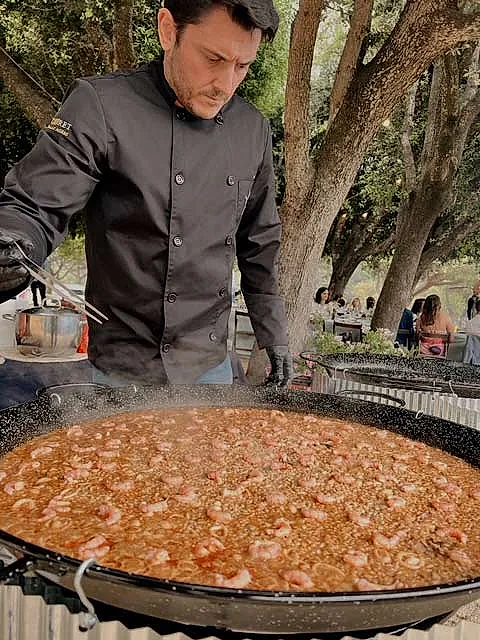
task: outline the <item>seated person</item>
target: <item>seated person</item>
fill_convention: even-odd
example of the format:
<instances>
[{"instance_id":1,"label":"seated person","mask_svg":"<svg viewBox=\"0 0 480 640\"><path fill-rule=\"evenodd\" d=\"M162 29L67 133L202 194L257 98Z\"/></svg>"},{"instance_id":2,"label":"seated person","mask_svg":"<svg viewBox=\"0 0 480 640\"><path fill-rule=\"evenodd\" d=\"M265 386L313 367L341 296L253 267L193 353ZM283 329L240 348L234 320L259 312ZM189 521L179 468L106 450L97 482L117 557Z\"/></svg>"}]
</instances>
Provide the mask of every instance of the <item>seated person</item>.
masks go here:
<instances>
[{"instance_id":1,"label":"seated person","mask_svg":"<svg viewBox=\"0 0 480 640\"><path fill-rule=\"evenodd\" d=\"M449 343L454 341L455 328L448 314L442 310L439 295L428 295L425 301L421 314L417 321L417 327L416 328L419 339L421 355L445 357L447 348L444 340L440 336L447 335L447 340ZM421 335L426 333L434 335L427 336ZM434 334L438 334L438 339Z\"/></svg>"},{"instance_id":2,"label":"seated person","mask_svg":"<svg viewBox=\"0 0 480 640\"><path fill-rule=\"evenodd\" d=\"M468 320L472 320L476 314L476 303L480 298L480 281L477 281L474 286L472 290L472 296L468 299L467 304L467 316Z\"/></svg>"},{"instance_id":3,"label":"seated person","mask_svg":"<svg viewBox=\"0 0 480 640\"><path fill-rule=\"evenodd\" d=\"M405 308L402 315L398 329L399 332L396 337L396 342L401 346L409 348L413 345L415 340L414 319L413 313L409 308Z\"/></svg>"},{"instance_id":4,"label":"seated person","mask_svg":"<svg viewBox=\"0 0 480 640\"><path fill-rule=\"evenodd\" d=\"M376 304L375 298L371 296L370 296L366 298L366 303L365 314L363 314L367 317L372 317L374 312L375 302Z\"/></svg>"},{"instance_id":5,"label":"seated person","mask_svg":"<svg viewBox=\"0 0 480 640\"><path fill-rule=\"evenodd\" d=\"M332 305L330 301L329 291L327 287L320 287L317 291L315 295L314 300L316 304L314 311L314 313L318 313L324 318L330 318L332 313Z\"/></svg>"},{"instance_id":6,"label":"seated person","mask_svg":"<svg viewBox=\"0 0 480 640\"><path fill-rule=\"evenodd\" d=\"M361 316L362 312L362 308L361 301L359 297L356 297L351 300L351 302L349 306L349 311L352 316Z\"/></svg>"}]
</instances>

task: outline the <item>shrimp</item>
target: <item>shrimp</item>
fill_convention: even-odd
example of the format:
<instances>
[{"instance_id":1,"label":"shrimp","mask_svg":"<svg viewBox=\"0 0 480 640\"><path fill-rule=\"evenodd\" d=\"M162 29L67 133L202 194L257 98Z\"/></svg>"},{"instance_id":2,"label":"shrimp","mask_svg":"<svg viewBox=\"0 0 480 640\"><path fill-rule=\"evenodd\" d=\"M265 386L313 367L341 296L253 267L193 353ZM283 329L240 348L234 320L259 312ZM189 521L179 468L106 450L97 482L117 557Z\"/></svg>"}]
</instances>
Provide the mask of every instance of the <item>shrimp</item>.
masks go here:
<instances>
[{"instance_id":1,"label":"shrimp","mask_svg":"<svg viewBox=\"0 0 480 640\"><path fill-rule=\"evenodd\" d=\"M114 471L117 467L117 463L115 462L109 462L99 461L97 464L97 469L109 472L110 471Z\"/></svg>"},{"instance_id":2,"label":"shrimp","mask_svg":"<svg viewBox=\"0 0 480 640\"><path fill-rule=\"evenodd\" d=\"M281 538L290 536L292 532L292 528L290 522L287 520L280 518L275 521L274 525L275 529L272 531L270 530L266 532L268 533L272 532L275 537L279 537Z\"/></svg>"},{"instance_id":3,"label":"shrimp","mask_svg":"<svg viewBox=\"0 0 480 640\"><path fill-rule=\"evenodd\" d=\"M362 527L368 527L371 523L371 522L370 518L364 515L362 515L352 511L349 511L348 514L349 520L355 524L356 524Z\"/></svg>"},{"instance_id":4,"label":"shrimp","mask_svg":"<svg viewBox=\"0 0 480 640\"><path fill-rule=\"evenodd\" d=\"M312 589L314 587L314 583L310 576L306 573L300 570L289 570L284 572L283 572L282 576L289 584L293 586L304 590L308 589Z\"/></svg>"},{"instance_id":5,"label":"shrimp","mask_svg":"<svg viewBox=\"0 0 480 640\"><path fill-rule=\"evenodd\" d=\"M4 485L4 490L8 495L12 495L16 492L21 491L25 488L25 482L23 481L13 481Z\"/></svg>"},{"instance_id":6,"label":"shrimp","mask_svg":"<svg viewBox=\"0 0 480 640\"><path fill-rule=\"evenodd\" d=\"M447 552L447 556L453 561L465 567L471 567L472 561L468 555L464 550L458 549L452 549Z\"/></svg>"},{"instance_id":7,"label":"shrimp","mask_svg":"<svg viewBox=\"0 0 480 640\"><path fill-rule=\"evenodd\" d=\"M470 491L470 496L475 499L478 500L480 500L480 488L475 488Z\"/></svg>"},{"instance_id":8,"label":"shrimp","mask_svg":"<svg viewBox=\"0 0 480 640\"><path fill-rule=\"evenodd\" d=\"M274 559L280 556L282 552L282 548L277 542L261 541L257 540L249 546L248 552L250 557L254 560L269 560Z\"/></svg>"},{"instance_id":9,"label":"shrimp","mask_svg":"<svg viewBox=\"0 0 480 640\"><path fill-rule=\"evenodd\" d=\"M333 504L337 503L341 501L341 498L333 495L319 494L315 494L314 498L318 503L323 504Z\"/></svg>"},{"instance_id":10,"label":"shrimp","mask_svg":"<svg viewBox=\"0 0 480 640\"><path fill-rule=\"evenodd\" d=\"M396 497L394 496L386 499L386 503L390 508L401 509L406 507L407 503L405 499L400 497Z\"/></svg>"},{"instance_id":11,"label":"shrimp","mask_svg":"<svg viewBox=\"0 0 480 640\"><path fill-rule=\"evenodd\" d=\"M251 575L247 569L241 569L235 574L231 577L227 578L221 574L216 574L216 582L217 586L228 588L237 589L242 589L248 586L252 579Z\"/></svg>"},{"instance_id":12,"label":"shrimp","mask_svg":"<svg viewBox=\"0 0 480 640\"><path fill-rule=\"evenodd\" d=\"M222 551L226 548L221 541L214 537L209 537L211 538L206 538L198 542L195 546L193 550L194 555L198 558L203 558Z\"/></svg>"},{"instance_id":13,"label":"shrimp","mask_svg":"<svg viewBox=\"0 0 480 640\"><path fill-rule=\"evenodd\" d=\"M401 552L398 556L399 561L404 567L415 570L419 569L424 566L424 561L418 556L409 552Z\"/></svg>"},{"instance_id":14,"label":"shrimp","mask_svg":"<svg viewBox=\"0 0 480 640\"><path fill-rule=\"evenodd\" d=\"M443 471L447 469L448 467L449 466L445 463L440 461L433 461L431 464L434 468L440 471Z\"/></svg>"},{"instance_id":15,"label":"shrimp","mask_svg":"<svg viewBox=\"0 0 480 640\"><path fill-rule=\"evenodd\" d=\"M372 535L372 541L374 545L384 547L390 549L396 547L400 543L404 536L399 532L389 537L386 536L377 532Z\"/></svg>"},{"instance_id":16,"label":"shrimp","mask_svg":"<svg viewBox=\"0 0 480 640\"><path fill-rule=\"evenodd\" d=\"M97 456L102 457L100 458L105 458L109 459L114 458L119 456L119 451L117 450L98 450L97 448L96 452Z\"/></svg>"},{"instance_id":17,"label":"shrimp","mask_svg":"<svg viewBox=\"0 0 480 640\"><path fill-rule=\"evenodd\" d=\"M1 481L7 477L7 476L6 472L2 471L0 471L0 481ZM22 467L25 467L26 470L29 466L28 464L25 465L21 465L23 466L19 469L22 469ZM22 470L19 470L19 473L22 473Z\"/></svg>"},{"instance_id":18,"label":"shrimp","mask_svg":"<svg viewBox=\"0 0 480 640\"><path fill-rule=\"evenodd\" d=\"M113 507L109 505L101 505L98 510L99 516L104 519L107 525L111 525L116 524L121 520L122 516L122 512L117 508Z\"/></svg>"},{"instance_id":19,"label":"shrimp","mask_svg":"<svg viewBox=\"0 0 480 640\"><path fill-rule=\"evenodd\" d=\"M154 467L162 464L165 460L164 456L160 454L153 456L149 461L149 465L150 467Z\"/></svg>"},{"instance_id":20,"label":"shrimp","mask_svg":"<svg viewBox=\"0 0 480 640\"><path fill-rule=\"evenodd\" d=\"M348 564L352 565L354 567L358 568L366 566L368 563L368 557L365 553L358 551L353 550L349 550L343 557L344 561Z\"/></svg>"},{"instance_id":21,"label":"shrimp","mask_svg":"<svg viewBox=\"0 0 480 640\"><path fill-rule=\"evenodd\" d=\"M318 481L316 479L310 478L300 478L298 481L298 485L303 488L308 489L314 488L318 485Z\"/></svg>"},{"instance_id":22,"label":"shrimp","mask_svg":"<svg viewBox=\"0 0 480 640\"><path fill-rule=\"evenodd\" d=\"M215 505L212 507L207 509L206 514L208 518L214 521L222 523L227 523L232 520L232 516L230 513L222 511L221 506L219 505Z\"/></svg>"},{"instance_id":23,"label":"shrimp","mask_svg":"<svg viewBox=\"0 0 480 640\"><path fill-rule=\"evenodd\" d=\"M273 493L266 496L266 500L267 504L272 505L281 505L286 504L287 500L287 496L281 493Z\"/></svg>"},{"instance_id":24,"label":"shrimp","mask_svg":"<svg viewBox=\"0 0 480 640\"><path fill-rule=\"evenodd\" d=\"M36 504L34 500L30 498L24 498L16 501L13 505L13 509L17 509L23 507L28 507L30 510L34 508Z\"/></svg>"},{"instance_id":25,"label":"shrimp","mask_svg":"<svg viewBox=\"0 0 480 640\"><path fill-rule=\"evenodd\" d=\"M81 458L76 457L69 460L69 462L70 466L75 469L91 469L93 465L92 461L85 462L80 459Z\"/></svg>"},{"instance_id":26,"label":"shrimp","mask_svg":"<svg viewBox=\"0 0 480 640\"><path fill-rule=\"evenodd\" d=\"M223 479L224 471L222 470L212 470L212 471L206 473L207 478L219 484L223 483Z\"/></svg>"},{"instance_id":27,"label":"shrimp","mask_svg":"<svg viewBox=\"0 0 480 640\"><path fill-rule=\"evenodd\" d=\"M455 512L456 508L456 504L446 501L448 500L431 500L429 505L438 511L441 511L445 513L451 513Z\"/></svg>"},{"instance_id":28,"label":"shrimp","mask_svg":"<svg viewBox=\"0 0 480 640\"><path fill-rule=\"evenodd\" d=\"M258 471L252 471L245 480L241 481L240 484L243 485L247 485L259 483L264 482L262 481L266 478L262 472Z\"/></svg>"},{"instance_id":29,"label":"shrimp","mask_svg":"<svg viewBox=\"0 0 480 640\"><path fill-rule=\"evenodd\" d=\"M170 559L168 551L164 549L150 549L146 554L145 558L149 563L154 565L163 564L169 561Z\"/></svg>"},{"instance_id":30,"label":"shrimp","mask_svg":"<svg viewBox=\"0 0 480 640\"><path fill-rule=\"evenodd\" d=\"M161 481L163 482L170 487L174 488L178 488L184 483L184 479L183 476L179 475L173 475L165 474L161 476Z\"/></svg>"},{"instance_id":31,"label":"shrimp","mask_svg":"<svg viewBox=\"0 0 480 640\"><path fill-rule=\"evenodd\" d=\"M50 507L46 507L42 512L43 516L37 519L37 522L46 522L55 518L57 514L56 510Z\"/></svg>"},{"instance_id":32,"label":"shrimp","mask_svg":"<svg viewBox=\"0 0 480 640\"><path fill-rule=\"evenodd\" d=\"M215 439L212 443L213 448L218 450L221 451L226 451L230 449L230 445L227 443L219 439Z\"/></svg>"},{"instance_id":33,"label":"shrimp","mask_svg":"<svg viewBox=\"0 0 480 640\"><path fill-rule=\"evenodd\" d=\"M40 456L48 455L53 452L53 451L52 447L48 446L43 446L45 447L39 447L31 451L30 455L32 459L34 459Z\"/></svg>"},{"instance_id":34,"label":"shrimp","mask_svg":"<svg viewBox=\"0 0 480 640\"><path fill-rule=\"evenodd\" d=\"M301 513L304 518L319 521L323 521L327 519L327 515L324 511L303 507L305 508L301 508Z\"/></svg>"},{"instance_id":35,"label":"shrimp","mask_svg":"<svg viewBox=\"0 0 480 640\"><path fill-rule=\"evenodd\" d=\"M66 436L69 438L76 438L82 436L84 432L82 428L78 425L73 425L73 426L69 428L66 432Z\"/></svg>"},{"instance_id":36,"label":"shrimp","mask_svg":"<svg viewBox=\"0 0 480 640\"><path fill-rule=\"evenodd\" d=\"M411 483L409 483L402 485L400 488L403 492L408 493L413 493L417 491L417 487L415 484Z\"/></svg>"},{"instance_id":37,"label":"shrimp","mask_svg":"<svg viewBox=\"0 0 480 640\"><path fill-rule=\"evenodd\" d=\"M173 443L172 442L168 442L164 441L166 442L158 442L156 445L156 449L161 452L168 452L172 449L173 445Z\"/></svg>"},{"instance_id":38,"label":"shrimp","mask_svg":"<svg viewBox=\"0 0 480 640\"><path fill-rule=\"evenodd\" d=\"M141 511L150 517L157 513L161 513L167 510L168 506L167 500L163 500L156 503L146 504L148 503L142 503L140 506Z\"/></svg>"},{"instance_id":39,"label":"shrimp","mask_svg":"<svg viewBox=\"0 0 480 640\"><path fill-rule=\"evenodd\" d=\"M462 488L455 484L451 482L449 482L443 487L443 491L450 495L461 495L462 493Z\"/></svg>"},{"instance_id":40,"label":"shrimp","mask_svg":"<svg viewBox=\"0 0 480 640\"><path fill-rule=\"evenodd\" d=\"M89 477L90 473L88 469L79 468L75 469L68 470L64 475L64 479L68 482L75 482L76 480L80 480Z\"/></svg>"},{"instance_id":41,"label":"shrimp","mask_svg":"<svg viewBox=\"0 0 480 640\"><path fill-rule=\"evenodd\" d=\"M113 483L108 487L112 490L118 492L127 492L133 490L135 485L133 480L126 480L119 482Z\"/></svg>"},{"instance_id":42,"label":"shrimp","mask_svg":"<svg viewBox=\"0 0 480 640\"><path fill-rule=\"evenodd\" d=\"M368 591L385 590L390 588L385 585L380 584L371 582L363 578L359 578L354 580L353 585L357 591Z\"/></svg>"},{"instance_id":43,"label":"shrimp","mask_svg":"<svg viewBox=\"0 0 480 640\"><path fill-rule=\"evenodd\" d=\"M76 452L77 453L87 453L91 452L96 451L96 447L92 446L84 447L79 447L81 446L75 444L71 446L72 451Z\"/></svg>"},{"instance_id":44,"label":"shrimp","mask_svg":"<svg viewBox=\"0 0 480 640\"><path fill-rule=\"evenodd\" d=\"M96 535L84 543L79 546L79 551L93 549L99 547L107 542L107 541L104 536L100 535Z\"/></svg>"},{"instance_id":45,"label":"shrimp","mask_svg":"<svg viewBox=\"0 0 480 640\"><path fill-rule=\"evenodd\" d=\"M196 492L194 488L186 485L180 488L178 495L175 495L175 499L179 502L185 504L198 504L199 500L199 496Z\"/></svg>"},{"instance_id":46,"label":"shrimp","mask_svg":"<svg viewBox=\"0 0 480 640\"><path fill-rule=\"evenodd\" d=\"M108 448L112 448L113 449L121 447L122 443L122 440L120 439L110 439L105 442L105 446Z\"/></svg>"},{"instance_id":47,"label":"shrimp","mask_svg":"<svg viewBox=\"0 0 480 640\"><path fill-rule=\"evenodd\" d=\"M448 528L444 529L437 529L436 534L443 538L443 537L447 537L451 538L461 544L466 544L468 540L468 536L462 531L458 529L454 528Z\"/></svg>"}]
</instances>

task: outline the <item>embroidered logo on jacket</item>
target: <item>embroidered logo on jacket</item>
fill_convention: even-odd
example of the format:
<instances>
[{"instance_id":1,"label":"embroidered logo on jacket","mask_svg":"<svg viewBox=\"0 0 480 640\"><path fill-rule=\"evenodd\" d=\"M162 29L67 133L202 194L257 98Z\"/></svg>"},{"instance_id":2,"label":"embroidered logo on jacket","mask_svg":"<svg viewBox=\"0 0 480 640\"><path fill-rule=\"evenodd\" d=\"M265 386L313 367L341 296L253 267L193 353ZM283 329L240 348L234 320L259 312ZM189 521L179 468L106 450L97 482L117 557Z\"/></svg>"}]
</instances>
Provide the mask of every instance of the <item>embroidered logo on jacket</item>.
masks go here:
<instances>
[{"instance_id":1,"label":"embroidered logo on jacket","mask_svg":"<svg viewBox=\"0 0 480 640\"><path fill-rule=\"evenodd\" d=\"M59 118L53 117L51 121L47 128L48 129L56 132L66 137L70 136L71 127L72 129L72 124Z\"/></svg>"}]
</instances>

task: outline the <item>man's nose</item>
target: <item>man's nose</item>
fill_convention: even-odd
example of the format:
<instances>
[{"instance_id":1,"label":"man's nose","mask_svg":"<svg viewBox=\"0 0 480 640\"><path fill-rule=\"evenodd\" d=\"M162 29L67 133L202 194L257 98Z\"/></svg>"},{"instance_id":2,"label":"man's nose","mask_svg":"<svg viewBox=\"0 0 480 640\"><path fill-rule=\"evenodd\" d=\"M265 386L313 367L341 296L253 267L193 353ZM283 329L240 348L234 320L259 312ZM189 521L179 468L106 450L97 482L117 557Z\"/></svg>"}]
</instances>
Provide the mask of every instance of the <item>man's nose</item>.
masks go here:
<instances>
[{"instance_id":1,"label":"man's nose","mask_svg":"<svg viewBox=\"0 0 480 640\"><path fill-rule=\"evenodd\" d=\"M224 94L225 96L229 96L233 93L236 88L235 81L235 65L222 65L222 69L219 69L214 82L214 86L217 92Z\"/></svg>"}]
</instances>

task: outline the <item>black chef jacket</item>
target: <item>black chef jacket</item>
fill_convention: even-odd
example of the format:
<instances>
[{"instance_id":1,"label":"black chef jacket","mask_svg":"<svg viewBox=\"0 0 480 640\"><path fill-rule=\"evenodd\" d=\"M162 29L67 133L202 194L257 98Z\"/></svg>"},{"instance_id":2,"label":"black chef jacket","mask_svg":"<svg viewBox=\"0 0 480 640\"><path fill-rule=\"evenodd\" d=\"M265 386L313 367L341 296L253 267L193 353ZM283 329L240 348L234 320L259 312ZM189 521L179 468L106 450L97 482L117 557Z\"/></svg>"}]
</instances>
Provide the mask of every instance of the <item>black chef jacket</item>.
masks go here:
<instances>
[{"instance_id":1,"label":"black chef jacket","mask_svg":"<svg viewBox=\"0 0 480 640\"><path fill-rule=\"evenodd\" d=\"M70 216L85 208L87 224L86 248L88 267L86 298L110 318L102 325L90 322L89 358L98 369L130 379L153 383L176 383L190 383L224 360L231 299L231 273L236 252L241 273L241 285L259 347L287 344L284 306L277 289L276 263L280 238L280 224L276 208L269 125L257 110L236 95L213 120L198 119L175 105L175 95L164 78L162 58L137 70L76 80L56 117L40 135L35 147L6 177L5 189L0 196L0 231L18 233L34 242L34 257L40 264L65 237Z\"/></svg>"}]
</instances>

